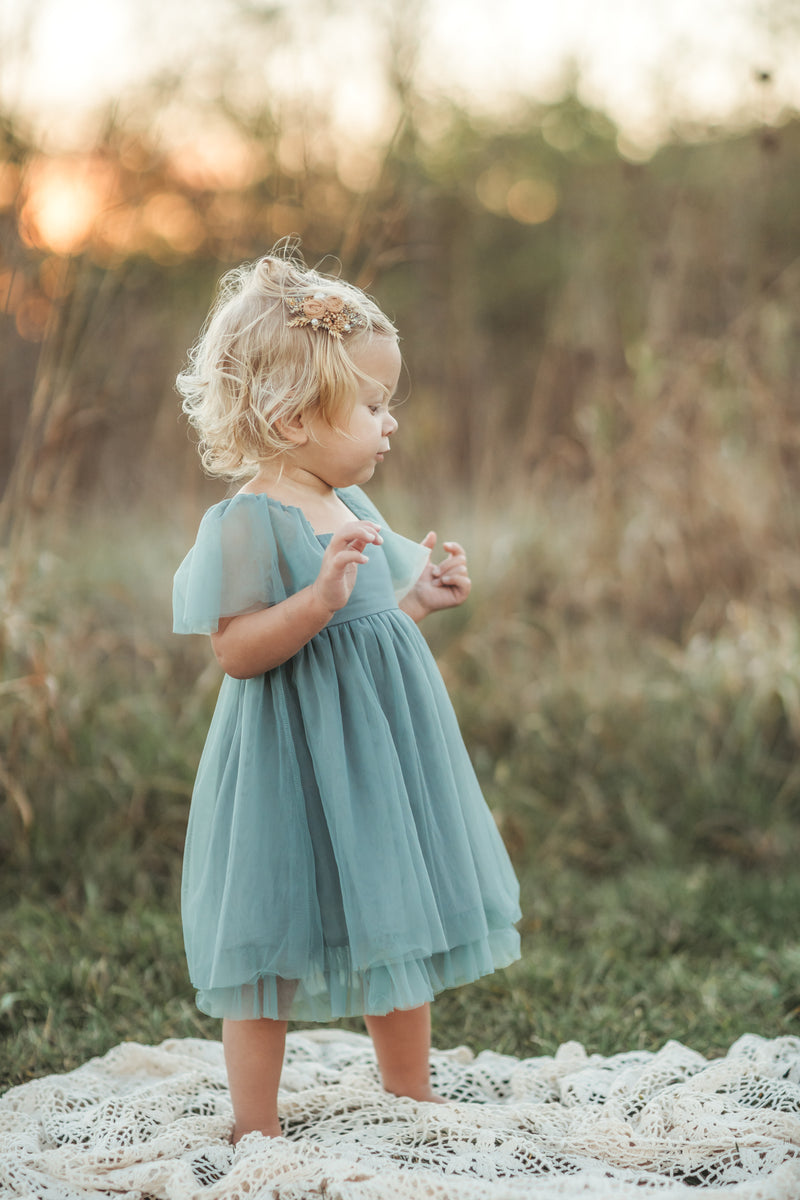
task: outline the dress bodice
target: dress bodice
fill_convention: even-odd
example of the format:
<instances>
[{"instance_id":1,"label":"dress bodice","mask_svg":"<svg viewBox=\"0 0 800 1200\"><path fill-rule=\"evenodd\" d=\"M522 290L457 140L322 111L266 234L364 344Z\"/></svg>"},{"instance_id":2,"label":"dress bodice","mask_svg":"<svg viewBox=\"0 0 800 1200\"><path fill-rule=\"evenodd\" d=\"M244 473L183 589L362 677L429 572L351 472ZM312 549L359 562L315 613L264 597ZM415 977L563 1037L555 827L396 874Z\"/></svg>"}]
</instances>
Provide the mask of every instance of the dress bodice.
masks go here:
<instances>
[{"instance_id":1,"label":"dress bodice","mask_svg":"<svg viewBox=\"0 0 800 1200\"><path fill-rule=\"evenodd\" d=\"M391 574L388 563L380 545L367 544L364 552L368 559L368 563L359 565L356 582L347 604L335 613L328 623L329 626L338 625L348 621L397 608L398 606ZM331 540L332 534L316 535L323 547Z\"/></svg>"}]
</instances>

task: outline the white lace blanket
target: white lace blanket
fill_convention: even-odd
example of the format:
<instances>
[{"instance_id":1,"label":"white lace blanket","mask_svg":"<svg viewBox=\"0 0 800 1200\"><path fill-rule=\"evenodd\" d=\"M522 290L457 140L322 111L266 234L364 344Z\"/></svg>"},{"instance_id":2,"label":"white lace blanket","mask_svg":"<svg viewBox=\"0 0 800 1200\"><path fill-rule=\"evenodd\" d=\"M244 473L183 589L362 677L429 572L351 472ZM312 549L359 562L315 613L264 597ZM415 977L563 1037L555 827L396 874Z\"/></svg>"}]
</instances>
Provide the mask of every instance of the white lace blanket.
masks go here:
<instances>
[{"instance_id":1,"label":"white lace blanket","mask_svg":"<svg viewBox=\"0 0 800 1200\"><path fill-rule=\"evenodd\" d=\"M588 1057L579 1043L564 1044L554 1057L521 1059L485 1052L475 1057L464 1048L432 1053L436 1088L452 1101L442 1106L390 1098L379 1085L370 1041L358 1035L325 1030L290 1034L281 1092L281 1116L287 1137L270 1140L251 1134L233 1151L228 1140L232 1122L220 1043L193 1039L164 1041L158 1048L127 1043L65 1075L46 1077L8 1091L0 1100L0 1196L44 1200L82 1200L105 1195L127 1200L518 1200L558 1197L624 1198L695 1196L698 1190L731 1200L798 1200L800 1196L800 1038L767 1040L750 1034L736 1042L725 1057L711 1061L673 1041L659 1051Z\"/></svg>"}]
</instances>

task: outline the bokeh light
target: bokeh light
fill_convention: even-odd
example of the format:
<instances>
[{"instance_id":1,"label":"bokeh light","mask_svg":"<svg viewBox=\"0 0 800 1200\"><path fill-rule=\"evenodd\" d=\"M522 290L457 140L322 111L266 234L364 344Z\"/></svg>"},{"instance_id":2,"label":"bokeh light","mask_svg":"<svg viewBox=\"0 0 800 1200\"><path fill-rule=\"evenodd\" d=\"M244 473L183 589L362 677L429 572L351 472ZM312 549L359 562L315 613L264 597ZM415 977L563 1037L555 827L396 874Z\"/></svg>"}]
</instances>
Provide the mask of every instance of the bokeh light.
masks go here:
<instances>
[{"instance_id":1,"label":"bokeh light","mask_svg":"<svg viewBox=\"0 0 800 1200\"><path fill-rule=\"evenodd\" d=\"M29 163L24 182L25 198L21 214L21 229L28 244L64 254L76 253L87 244L98 216L117 199L118 179L115 167L99 157L87 156L40 157Z\"/></svg>"}]
</instances>

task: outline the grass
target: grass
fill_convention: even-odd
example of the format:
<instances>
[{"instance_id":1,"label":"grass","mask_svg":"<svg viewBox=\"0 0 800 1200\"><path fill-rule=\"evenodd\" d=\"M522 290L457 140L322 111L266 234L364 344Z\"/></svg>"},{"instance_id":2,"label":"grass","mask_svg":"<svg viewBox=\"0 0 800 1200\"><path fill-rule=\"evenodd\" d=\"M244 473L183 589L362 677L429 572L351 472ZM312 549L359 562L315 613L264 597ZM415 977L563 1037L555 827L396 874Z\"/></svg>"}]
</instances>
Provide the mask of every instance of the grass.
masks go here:
<instances>
[{"instance_id":1,"label":"grass","mask_svg":"<svg viewBox=\"0 0 800 1200\"><path fill-rule=\"evenodd\" d=\"M800 881L795 871L770 876L727 864L696 866L687 870L634 868L588 885L584 873L539 864L524 870L523 961L476 984L442 994L433 1006L435 1044L443 1048L458 1044L526 1057L553 1053L561 1042L577 1039L590 1051L606 1055L635 1048L654 1050L673 1037L710 1056L720 1054L745 1031L769 1037L800 1033L800 947L786 938L786 920L800 905ZM66 1070L126 1039L155 1044L168 1037L219 1037L219 1024L196 1011L185 968L175 893L158 903L137 901L122 911L109 910L96 893L75 906L26 898L6 908L0 923L0 937L6 949L0 969L0 1030L4 1042L0 1086L14 1085L37 1075ZM349 1021L342 1026L361 1030L360 1022Z\"/></svg>"},{"instance_id":2,"label":"grass","mask_svg":"<svg viewBox=\"0 0 800 1200\"><path fill-rule=\"evenodd\" d=\"M515 1054L550 1053L564 1040L580 1040L592 1051L607 1054L635 1048L654 1049L674 1037L707 1054L718 1054L747 1030L771 1036L800 1031L797 990L798 946L787 945L780 916L795 910L798 884L789 876L771 879L720 864L691 870L629 868L618 876L589 884L581 872L526 874L523 878L526 894L525 961L506 975L502 989L491 981L453 997L463 1009L466 1040ZM451 1020L445 1033L457 1036L457 1021Z\"/></svg>"},{"instance_id":3,"label":"grass","mask_svg":"<svg viewBox=\"0 0 800 1200\"><path fill-rule=\"evenodd\" d=\"M574 556L543 563L549 585L532 589L508 544L499 563L475 527L463 539L476 548L476 596L464 610L432 619L429 630L478 771L514 859L523 888L523 960L508 970L440 997L434 1007L434 1041L525 1056L551 1053L565 1040L581 1040L589 1051L607 1054L679 1040L710 1056L722 1053L741 1033L800 1034L800 947L794 917L800 906L800 807L798 669L800 628L791 614L731 606L723 629L679 643L633 629L617 612L553 602L553 589L574 596L581 584ZM179 861L192 780L219 680L203 640L170 637L168 601L170 574L185 548L179 535L132 530L116 516L110 526L92 522L33 553L18 585L8 571L2 646L4 703L0 708L4 802L0 807L0 945L0 1087L71 1067L125 1039L156 1043L169 1036L219 1036L219 1024L198 1014L186 975L178 913Z\"/></svg>"}]
</instances>

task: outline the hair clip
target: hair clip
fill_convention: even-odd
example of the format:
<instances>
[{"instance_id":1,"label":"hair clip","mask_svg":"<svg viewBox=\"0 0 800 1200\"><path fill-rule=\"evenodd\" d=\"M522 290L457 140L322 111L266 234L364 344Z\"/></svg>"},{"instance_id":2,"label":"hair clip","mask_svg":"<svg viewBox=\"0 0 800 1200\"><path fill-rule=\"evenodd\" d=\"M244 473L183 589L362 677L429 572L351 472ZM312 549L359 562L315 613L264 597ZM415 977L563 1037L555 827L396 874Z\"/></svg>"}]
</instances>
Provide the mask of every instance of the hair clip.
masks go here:
<instances>
[{"instance_id":1,"label":"hair clip","mask_svg":"<svg viewBox=\"0 0 800 1200\"><path fill-rule=\"evenodd\" d=\"M287 323L289 327L305 327L310 326L314 329L324 329L334 338L341 340L343 335L367 325L367 319L362 313L348 304L340 296L327 296L320 291L304 297L298 298L287 298L286 303L293 318Z\"/></svg>"}]
</instances>

